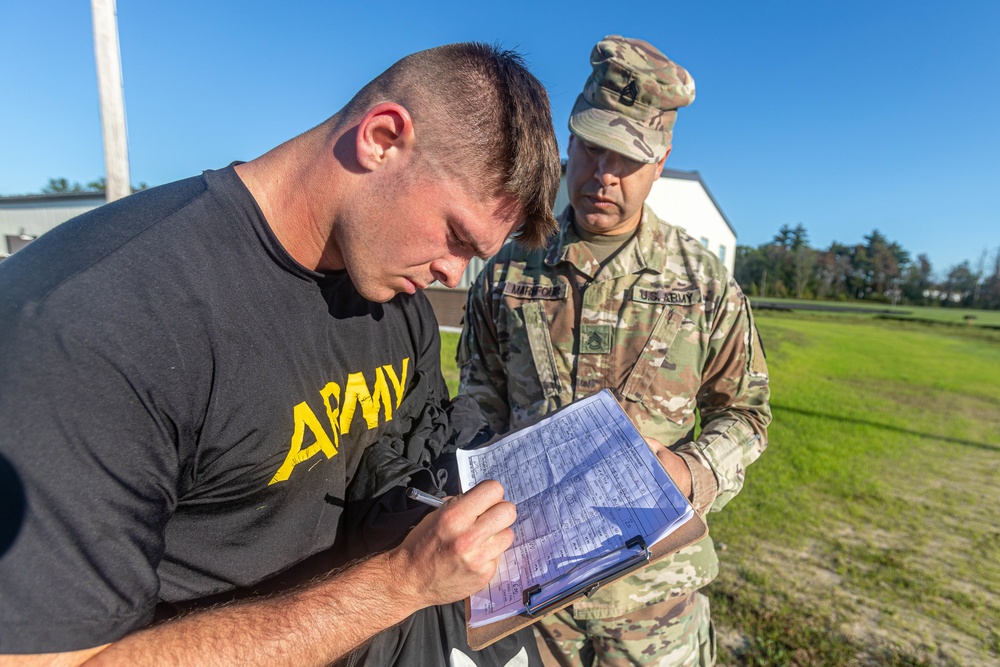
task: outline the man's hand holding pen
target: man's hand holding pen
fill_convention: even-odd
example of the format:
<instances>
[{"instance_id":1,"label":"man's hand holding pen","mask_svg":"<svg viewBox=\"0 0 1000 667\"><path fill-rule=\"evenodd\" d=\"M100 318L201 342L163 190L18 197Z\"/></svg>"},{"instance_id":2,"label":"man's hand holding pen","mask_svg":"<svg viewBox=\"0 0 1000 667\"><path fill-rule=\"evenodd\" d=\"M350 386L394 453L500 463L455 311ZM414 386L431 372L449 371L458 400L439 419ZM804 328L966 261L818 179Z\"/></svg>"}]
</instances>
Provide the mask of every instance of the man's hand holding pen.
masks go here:
<instances>
[{"instance_id":1,"label":"man's hand holding pen","mask_svg":"<svg viewBox=\"0 0 1000 667\"><path fill-rule=\"evenodd\" d=\"M515 505L503 500L503 487L497 481L485 481L463 494L447 499L439 509L429 513L391 554L398 565L394 571L398 573L397 581L387 583L398 588L399 596L412 603L414 610L433 605L450 603L464 598L485 586L497 571L500 555L513 543L514 535L510 527L516 518Z\"/></svg>"}]
</instances>

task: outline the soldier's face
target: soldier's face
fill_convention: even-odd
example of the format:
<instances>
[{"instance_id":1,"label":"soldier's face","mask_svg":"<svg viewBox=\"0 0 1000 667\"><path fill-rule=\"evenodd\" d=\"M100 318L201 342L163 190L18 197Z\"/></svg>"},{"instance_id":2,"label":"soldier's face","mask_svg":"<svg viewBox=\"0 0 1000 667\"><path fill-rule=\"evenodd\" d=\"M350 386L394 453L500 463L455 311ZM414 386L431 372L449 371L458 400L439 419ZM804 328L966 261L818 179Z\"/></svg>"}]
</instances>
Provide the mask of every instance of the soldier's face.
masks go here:
<instances>
[{"instance_id":1,"label":"soldier's face","mask_svg":"<svg viewBox=\"0 0 1000 667\"><path fill-rule=\"evenodd\" d=\"M342 226L338 242L346 267L356 288L368 300L384 303L400 292L413 293L436 281L450 287L457 285L466 266L473 256L489 257L497 252L505 241L521 222L521 212L494 198L484 198L456 181L440 177L402 176L400 180L377 190L370 198L356 207L350 224Z\"/></svg>"},{"instance_id":2,"label":"soldier's face","mask_svg":"<svg viewBox=\"0 0 1000 667\"><path fill-rule=\"evenodd\" d=\"M614 235L630 232L636 228L641 218L643 203L649 194L652 185L660 175L667 155L656 164L640 163L609 150L591 144L572 134L569 143L566 180L570 202L574 209L576 222L583 230L593 234Z\"/></svg>"}]
</instances>

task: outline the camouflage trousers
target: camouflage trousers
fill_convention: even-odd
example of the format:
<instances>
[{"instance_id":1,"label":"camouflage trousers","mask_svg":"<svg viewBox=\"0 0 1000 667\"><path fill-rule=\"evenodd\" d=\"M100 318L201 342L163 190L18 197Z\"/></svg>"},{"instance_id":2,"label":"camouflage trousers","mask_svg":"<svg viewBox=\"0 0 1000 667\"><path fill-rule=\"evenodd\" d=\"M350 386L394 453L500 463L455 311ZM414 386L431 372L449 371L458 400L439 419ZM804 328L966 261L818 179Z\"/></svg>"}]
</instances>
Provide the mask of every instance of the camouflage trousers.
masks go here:
<instances>
[{"instance_id":1,"label":"camouflage trousers","mask_svg":"<svg viewBox=\"0 0 1000 667\"><path fill-rule=\"evenodd\" d=\"M646 666L669 667L710 667L715 664L716 655L715 636L710 617L708 597L696 592L687 596L655 604L616 618L580 620L573 618L571 607L551 615L535 625L536 637L545 667L625 667Z\"/></svg>"}]
</instances>

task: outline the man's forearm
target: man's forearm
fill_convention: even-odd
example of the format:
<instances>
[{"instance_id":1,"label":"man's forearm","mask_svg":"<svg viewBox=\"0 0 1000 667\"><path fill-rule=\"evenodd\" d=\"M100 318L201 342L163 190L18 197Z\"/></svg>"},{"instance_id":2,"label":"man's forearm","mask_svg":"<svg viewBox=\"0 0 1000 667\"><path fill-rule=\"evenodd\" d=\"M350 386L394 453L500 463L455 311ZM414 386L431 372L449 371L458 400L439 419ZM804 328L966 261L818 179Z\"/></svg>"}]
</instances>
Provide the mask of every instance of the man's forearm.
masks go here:
<instances>
[{"instance_id":1,"label":"man's forearm","mask_svg":"<svg viewBox=\"0 0 1000 667\"><path fill-rule=\"evenodd\" d=\"M269 599L238 603L195 613L130 635L108 646L85 664L90 665L119 664L142 665L326 665L343 656L381 631L401 621L421 607L415 601L399 594L403 586L398 586L405 574L398 571L398 557L393 551L374 557L307 587Z\"/></svg>"},{"instance_id":2,"label":"man's forearm","mask_svg":"<svg viewBox=\"0 0 1000 667\"><path fill-rule=\"evenodd\" d=\"M716 479L715 497L711 504L712 509L717 511L739 493L743 486L746 468L757 459L766 447L766 440L760 437L745 419L741 419L731 415L723 416L714 416L705 424L697 440L681 446L678 451L697 460L701 464L711 469Z\"/></svg>"},{"instance_id":3,"label":"man's forearm","mask_svg":"<svg viewBox=\"0 0 1000 667\"><path fill-rule=\"evenodd\" d=\"M308 586L271 598L245 601L193 613L134 633L106 646L74 652L29 656L0 656L0 665L14 667L45 665L73 666L142 665L228 666L233 665L327 665L417 610L388 588L399 575L393 572L393 556L391 552L379 555Z\"/></svg>"},{"instance_id":4,"label":"man's forearm","mask_svg":"<svg viewBox=\"0 0 1000 667\"><path fill-rule=\"evenodd\" d=\"M94 653L94 649L59 655L60 665L81 665L325 665L422 608L457 601L486 585L496 572L501 554L513 543L514 536L510 526L516 517L516 507L503 500L504 488L496 481L485 481L426 516L394 550L374 556L306 587L272 598L250 601L202 611L136 632ZM0 656L2 667L43 664L37 656Z\"/></svg>"}]
</instances>

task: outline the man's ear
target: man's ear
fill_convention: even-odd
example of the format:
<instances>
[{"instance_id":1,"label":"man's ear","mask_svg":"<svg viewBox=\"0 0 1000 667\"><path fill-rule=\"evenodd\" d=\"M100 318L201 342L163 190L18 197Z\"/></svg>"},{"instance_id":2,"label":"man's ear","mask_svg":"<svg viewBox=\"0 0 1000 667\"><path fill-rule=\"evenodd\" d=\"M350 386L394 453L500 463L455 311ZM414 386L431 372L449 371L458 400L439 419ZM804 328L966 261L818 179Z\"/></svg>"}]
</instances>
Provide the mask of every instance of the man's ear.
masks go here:
<instances>
[{"instance_id":1,"label":"man's ear","mask_svg":"<svg viewBox=\"0 0 1000 667\"><path fill-rule=\"evenodd\" d=\"M414 135L412 119L408 111L398 103L384 102L375 106L366 113L359 123L356 136L356 147L358 163L362 168L372 171L380 168L392 160L410 156L414 145Z\"/></svg>"},{"instance_id":2,"label":"man's ear","mask_svg":"<svg viewBox=\"0 0 1000 667\"><path fill-rule=\"evenodd\" d=\"M661 174L664 167L666 161L672 149L672 146L669 146L665 154L657 164L655 175L655 178L659 178Z\"/></svg>"}]
</instances>

